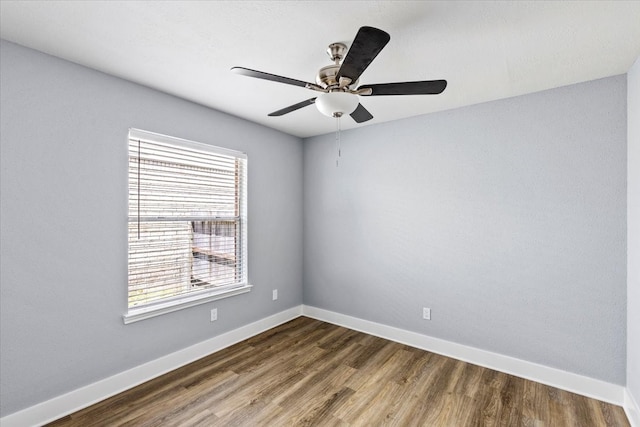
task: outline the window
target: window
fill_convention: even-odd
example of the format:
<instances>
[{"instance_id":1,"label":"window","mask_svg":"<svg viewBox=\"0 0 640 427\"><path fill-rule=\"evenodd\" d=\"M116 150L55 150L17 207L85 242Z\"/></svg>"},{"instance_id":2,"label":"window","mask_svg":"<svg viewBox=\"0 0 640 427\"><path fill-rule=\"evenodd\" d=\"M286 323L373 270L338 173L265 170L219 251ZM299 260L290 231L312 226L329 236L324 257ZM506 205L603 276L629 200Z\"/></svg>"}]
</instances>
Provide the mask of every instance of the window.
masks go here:
<instances>
[{"instance_id":1,"label":"window","mask_svg":"<svg viewBox=\"0 0 640 427\"><path fill-rule=\"evenodd\" d=\"M213 300L250 291L247 279L246 154L208 145L132 129L129 134L128 292L128 311L123 320L128 323Z\"/></svg>"}]
</instances>

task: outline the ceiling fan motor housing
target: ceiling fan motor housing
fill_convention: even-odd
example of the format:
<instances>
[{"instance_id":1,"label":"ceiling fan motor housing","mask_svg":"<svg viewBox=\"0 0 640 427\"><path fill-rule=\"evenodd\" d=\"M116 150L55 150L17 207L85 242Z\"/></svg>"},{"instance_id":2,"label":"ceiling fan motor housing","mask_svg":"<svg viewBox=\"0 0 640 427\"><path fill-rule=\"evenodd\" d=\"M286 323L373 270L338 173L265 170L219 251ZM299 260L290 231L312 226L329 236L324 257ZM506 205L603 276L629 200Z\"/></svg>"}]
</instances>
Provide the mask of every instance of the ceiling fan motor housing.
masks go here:
<instances>
[{"instance_id":1,"label":"ceiling fan motor housing","mask_svg":"<svg viewBox=\"0 0 640 427\"><path fill-rule=\"evenodd\" d=\"M319 70L316 79L316 83L326 89L327 88L333 86L337 86L338 82L336 81L336 77L338 72L340 68L340 65L331 65L323 67Z\"/></svg>"}]
</instances>

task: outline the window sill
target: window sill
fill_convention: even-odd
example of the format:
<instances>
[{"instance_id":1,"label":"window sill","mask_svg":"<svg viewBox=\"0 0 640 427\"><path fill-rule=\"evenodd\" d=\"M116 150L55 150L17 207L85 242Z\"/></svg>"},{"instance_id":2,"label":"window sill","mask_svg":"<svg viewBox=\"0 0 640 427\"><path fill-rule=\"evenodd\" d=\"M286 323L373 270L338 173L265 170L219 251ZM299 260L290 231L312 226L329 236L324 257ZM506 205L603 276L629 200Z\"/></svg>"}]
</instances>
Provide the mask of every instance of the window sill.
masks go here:
<instances>
[{"instance_id":1,"label":"window sill","mask_svg":"<svg viewBox=\"0 0 640 427\"><path fill-rule=\"evenodd\" d=\"M213 291L207 294L188 297L182 299L147 307L130 309L127 314L123 315L123 320L125 324L133 323L139 321L158 316L190 307L225 298L246 293L250 291L252 287L249 283L245 285L231 289L220 291Z\"/></svg>"}]
</instances>

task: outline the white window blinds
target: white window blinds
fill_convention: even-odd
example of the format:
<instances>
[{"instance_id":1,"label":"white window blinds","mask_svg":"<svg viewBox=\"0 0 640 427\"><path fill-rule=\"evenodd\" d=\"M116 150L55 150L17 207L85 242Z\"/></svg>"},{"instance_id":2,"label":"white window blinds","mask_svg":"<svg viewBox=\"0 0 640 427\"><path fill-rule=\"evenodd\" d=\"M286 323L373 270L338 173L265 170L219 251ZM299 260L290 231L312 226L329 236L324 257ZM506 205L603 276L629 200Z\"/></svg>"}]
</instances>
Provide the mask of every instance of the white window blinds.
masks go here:
<instances>
[{"instance_id":1,"label":"white window blinds","mask_svg":"<svg viewBox=\"0 0 640 427\"><path fill-rule=\"evenodd\" d=\"M151 309L207 297L238 287L247 285L246 214L246 179L247 159L244 153L133 129L129 133L129 147L128 306L130 311L139 308Z\"/></svg>"}]
</instances>

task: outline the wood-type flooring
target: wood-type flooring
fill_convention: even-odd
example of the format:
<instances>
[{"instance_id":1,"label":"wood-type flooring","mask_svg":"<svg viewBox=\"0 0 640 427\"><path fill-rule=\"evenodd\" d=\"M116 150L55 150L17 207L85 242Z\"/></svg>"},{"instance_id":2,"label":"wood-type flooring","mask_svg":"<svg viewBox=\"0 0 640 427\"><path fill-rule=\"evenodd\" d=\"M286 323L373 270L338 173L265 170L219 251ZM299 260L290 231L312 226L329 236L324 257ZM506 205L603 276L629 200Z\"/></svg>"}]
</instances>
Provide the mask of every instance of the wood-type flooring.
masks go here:
<instances>
[{"instance_id":1,"label":"wood-type flooring","mask_svg":"<svg viewBox=\"0 0 640 427\"><path fill-rule=\"evenodd\" d=\"M630 426L622 408L555 388L309 318L300 317L49 424L53 426L392 426L530 426L534 427L547 426Z\"/></svg>"}]
</instances>

